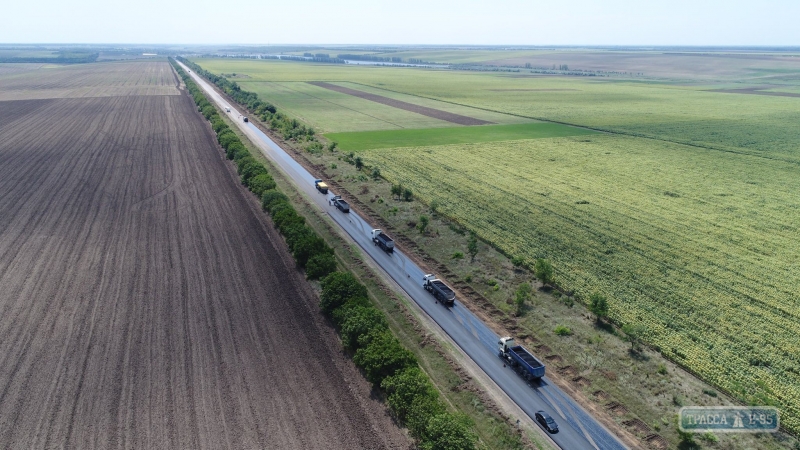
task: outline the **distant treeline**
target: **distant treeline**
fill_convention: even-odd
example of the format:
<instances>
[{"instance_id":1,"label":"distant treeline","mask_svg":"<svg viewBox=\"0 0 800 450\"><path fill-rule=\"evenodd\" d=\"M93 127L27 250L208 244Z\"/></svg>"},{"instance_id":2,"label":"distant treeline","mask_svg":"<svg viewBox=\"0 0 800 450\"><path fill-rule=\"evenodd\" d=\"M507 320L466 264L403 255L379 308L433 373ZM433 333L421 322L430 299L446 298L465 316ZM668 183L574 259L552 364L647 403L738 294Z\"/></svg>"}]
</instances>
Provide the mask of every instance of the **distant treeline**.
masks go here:
<instances>
[{"instance_id":1,"label":"distant treeline","mask_svg":"<svg viewBox=\"0 0 800 450\"><path fill-rule=\"evenodd\" d=\"M339 54L337 58L344 60L355 60L377 62L384 62L403 63L402 58L398 57L385 57L369 55L351 54Z\"/></svg>"},{"instance_id":2,"label":"distant treeline","mask_svg":"<svg viewBox=\"0 0 800 450\"><path fill-rule=\"evenodd\" d=\"M86 54L78 54L62 53L57 56L53 57L0 57L0 63L40 63L63 64L70 64L91 63L96 61L99 56L99 53Z\"/></svg>"},{"instance_id":3,"label":"distant treeline","mask_svg":"<svg viewBox=\"0 0 800 450\"><path fill-rule=\"evenodd\" d=\"M345 348L351 352L354 361L374 387L382 391L388 406L397 420L408 428L422 449L461 450L474 450L477 442L470 420L462 414L450 412L426 373L420 369L416 356L402 345L389 328L385 314L374 306L368 298L367 288L351 273L338 271L334 251L305 221L296 211L285 194L280 191L264 165L254 159L238 137L226 124L202 91L187 73L170 58L171 63L183 80L203 116L210 121L220 144L225 149L227 158L235 162L242 182L252 192L261 198L262 209L270 214L276 227L283 236L298 265L305 269L307 279L321 279L321 295L320 308L336 325ZM182 62L203 76L210 73L182 58ZM268 113L278 116L277 110ZM235 83L225 80L222 84ZM238 87L234 91L243 92Z\"/></svg>"}]
</instances>

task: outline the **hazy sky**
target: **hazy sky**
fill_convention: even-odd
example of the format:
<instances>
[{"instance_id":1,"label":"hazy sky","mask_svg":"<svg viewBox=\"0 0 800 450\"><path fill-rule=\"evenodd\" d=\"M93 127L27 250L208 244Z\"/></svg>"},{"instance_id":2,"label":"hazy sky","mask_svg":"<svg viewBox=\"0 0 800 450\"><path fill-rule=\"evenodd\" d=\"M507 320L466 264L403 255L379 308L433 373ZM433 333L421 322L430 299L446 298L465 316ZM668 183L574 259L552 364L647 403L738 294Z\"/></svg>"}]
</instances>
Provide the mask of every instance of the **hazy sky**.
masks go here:
<instances>
[{"instance_id":1,"label":"hazy sky","mask_svg":"<svg viewBox=\"0 0 800 450\"><path fill-rule=\"evenodd\" d=\"M35 1L10 1L3 6L0 21L0 43L242 43L423 44L612 45L800 45L800 0L560 0L410 0L392 1L370 0L244 0L240 1L180 0L39 0Z\"/></svg>"}]
</instances>

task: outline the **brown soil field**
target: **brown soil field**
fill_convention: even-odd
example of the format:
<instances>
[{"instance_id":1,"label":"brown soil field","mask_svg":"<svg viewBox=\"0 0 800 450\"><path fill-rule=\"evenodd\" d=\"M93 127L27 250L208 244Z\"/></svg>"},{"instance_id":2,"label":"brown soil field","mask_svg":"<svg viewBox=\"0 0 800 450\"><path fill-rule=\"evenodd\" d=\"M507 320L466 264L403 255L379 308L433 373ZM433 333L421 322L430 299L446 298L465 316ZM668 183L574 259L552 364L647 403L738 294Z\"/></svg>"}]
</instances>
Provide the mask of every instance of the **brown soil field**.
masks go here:
<instances>
[{"instance_id":1,"label":"brown soil field","mask_svg":"<svg viewBox=\"0 0 800 450\"><path fill-rule=\"evenodd\" d=\"M187 95L130 95L123 85L118 97L0 101L0 382L0 448L297 449L409 448L409 442L342 350L334 332L318 311L318 298L296 267L281 238L240 183L214 143L212 132ZM146 67L169 70L167 62L126 63L132 79L144 79ZM103 64L83 65L79 73L102 82ZM30 86L61 89L60 85L31 77ZM160 77L177 94L176 80Z\"/></svg>"},{"instance_id":2,"label":"brown soil field","mask_svg":"<svg viewBox=\"0 0 800 450\"><path fill-rule=\"evenodd\" d=\"M413 104L394 99L340 86L325 82L307 82L310 84L342 93L401 109L438 119L462 125L479 125L492 124L492 122L452 113L436 109Z\"/></svg>"},{"instance_id":3,"label":"brown soil field","mask_svg":"<svg viewBox=\"0 0 800 450\"><path fill-rule=\"evenodd\" d=\"M64 66L30 65L24 70L0 72L0 101L53 98L72 98L147 95L178 95L179 91L175 88L177 81L169 65L162 61L138 61L134 62L107 62L88 65L80 64Z\"/></svg>"}]
</instances>

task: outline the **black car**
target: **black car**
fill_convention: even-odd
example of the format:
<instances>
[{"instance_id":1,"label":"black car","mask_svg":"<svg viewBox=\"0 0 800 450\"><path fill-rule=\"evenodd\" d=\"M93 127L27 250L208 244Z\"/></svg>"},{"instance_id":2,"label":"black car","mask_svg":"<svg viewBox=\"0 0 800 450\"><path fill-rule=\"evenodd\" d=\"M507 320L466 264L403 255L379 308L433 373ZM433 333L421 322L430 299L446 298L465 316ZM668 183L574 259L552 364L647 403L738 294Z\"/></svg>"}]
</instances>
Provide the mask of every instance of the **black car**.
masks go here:
<instances>
[{"instance_id":1,"label":"black car","mask_svg":"<svg viewBox=\"0 0 800 450\"><path fill-rule=\"evenodd\" d=\"M558 426L554 419L545 412L543 411L539 411L535 413L535 417L536 421L540 423L541 426L551 433L558 433Z\"/></svg>"}]
</instances>

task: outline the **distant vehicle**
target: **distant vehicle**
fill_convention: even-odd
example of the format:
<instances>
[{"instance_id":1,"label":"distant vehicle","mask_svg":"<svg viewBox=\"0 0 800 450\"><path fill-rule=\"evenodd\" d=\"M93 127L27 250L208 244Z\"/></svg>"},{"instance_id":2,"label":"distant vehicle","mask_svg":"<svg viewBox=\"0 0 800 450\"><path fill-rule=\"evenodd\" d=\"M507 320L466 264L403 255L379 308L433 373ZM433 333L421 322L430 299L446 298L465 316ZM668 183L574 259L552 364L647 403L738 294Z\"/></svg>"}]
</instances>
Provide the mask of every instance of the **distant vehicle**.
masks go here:
<instances>
[{"instance_id":1,"label":"distant vehicle","mask_svg":"<svg viewBox=\"0 0 800 450\"><path fill-rule=\"evenodd\" d=\"M349 213L350 211L350 207L348 203L339 196L338 195L333 197L330 201L331 204L344 213Z\"/></svg>"},{"instance_id":2,"label":"distant vehicle","mask_svg":"<svg viewBox=\"0 0 800 450\"><path fill-rule=\"evenodd\" d=\"M453 306L456 296L454 291L442 281L437 278L434 274L426 274L423 278L424 283L423 287L432 294L433 294L437 301L441 301L445 306Z\"/></svg>"},{"instance_id":3,"label":"distant vehicle","mask_svg":"<svg viewBox=\"0 0 800 450\"><path fill-rule=\"evenodd\" d=\"M505 361L523 377L527 381L537 380L545 375L545 365L523 347L515 344L513 338L509 337L503 337L498 342L499 347L498 352L498 356Z\"/></svg>"},{"instance_id":4,"label":"distant vehicle","mask_svg":"<svg viewBox=\"0 0 800 450\"><path fill-rule=\"evenodd\" d=\"M389 253L393 253L394 249L394 241L390 237L383 233L381 229L374 229L371 231L371 235L373 242L386 252Z\"/></svg>"},{"instance_id":5,"label":"distant vehicle","mask_svg":"<svg viewBox=\"0 0 800 450\"><path fill-rule=\"evenodd\" d=\"M539 422L541 426L551 433L556 433L559 431L558 426L554 419L545 412L543 411L539 411L535 413L535 418L537 422Z\"/></svg>"},{"instance_id":6,"label":"distant vehicle","mask_svg":"<svg viewBox=\"0 0 800 450\"><path fill-rule=\"evenodd\" d=\"M328 185L321 180L318 179L314 181L315 185L315 187L319 192L323 194L327 194L328 192Z\"/></svg>"},{"instance_id":7,"label":"distant vehicle","mask_svg":"<svg viewBox=\"0 0 800 450\"><path fill-rule=\"evenodd\" d=\"M230 107L226 107L225 110L226 108L226 112L230 113L231 111Z\"/></svg>"},{"instance_id":8,"label":"distant vehicle","mask_svg":"<svg viewBox=\"0 0 800 450\"><path fill-rule=\"evenodd\" d=\"M243 122L248 122L249 120L248 121L248 117L245 116L244 118L243 116Z\"/></svg>"}]
</instances>

